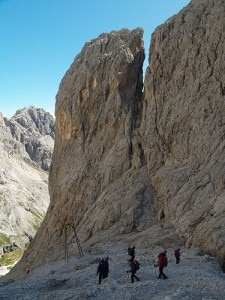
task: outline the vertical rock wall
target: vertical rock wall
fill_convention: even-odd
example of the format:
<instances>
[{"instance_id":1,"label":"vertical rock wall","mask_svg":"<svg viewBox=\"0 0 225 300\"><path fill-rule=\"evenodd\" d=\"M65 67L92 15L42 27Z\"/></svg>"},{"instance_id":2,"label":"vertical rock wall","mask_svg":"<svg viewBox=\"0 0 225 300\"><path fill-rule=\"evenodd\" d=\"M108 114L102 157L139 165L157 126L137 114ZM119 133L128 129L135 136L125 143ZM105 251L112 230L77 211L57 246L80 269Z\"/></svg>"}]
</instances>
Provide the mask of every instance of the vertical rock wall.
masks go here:
<instances>
[{"instance_id":1,"label":"vertical rock wall","mask_svg":"<svg viewBox=\"0 0 225 300\"><path fill-rule=\"evenodd\" d=\"M142 37L142 28L131 31L125 29L120 31L101 35L85 45L82 51L77 57L62 81L57 97L56 110L56 135L55 148L50 176L50 193L53 200L52 209L57 214L58 207L68 212L63 216L63 224L74 221L82 241L92 237L97 231L108 236L136 230L142 230L151 224L149 210L151 198L149 200L150 188L146 175L147 171L145 162L142 156L142 146L137 134L137 129L140 125L142 109L142 101L141 97L143 84L142 73L142 66L144 58L144 53Z\"/></svg>"},{"instance_id":2,"label":"vertical rock wall","mask_svg":"<svg viewBox=\"0 0 225 300\"><path fill-rule=\"evenodd\" d=\"M198 1L196 0L178 14L156 29L152 37L149 60L150 64L146 74L145 83L145 93L142 128L144 151L147 161L149 176L157 195L155 201L160 219L171 220L179 233L185 237L188 245L197 246L212 254L217 254L223 261L225 246L224 231L225 191L225 168L224 164L225 150L225 76L224 72L225 26L225 1L215 0Z\"/></svg>"}]
</instances>

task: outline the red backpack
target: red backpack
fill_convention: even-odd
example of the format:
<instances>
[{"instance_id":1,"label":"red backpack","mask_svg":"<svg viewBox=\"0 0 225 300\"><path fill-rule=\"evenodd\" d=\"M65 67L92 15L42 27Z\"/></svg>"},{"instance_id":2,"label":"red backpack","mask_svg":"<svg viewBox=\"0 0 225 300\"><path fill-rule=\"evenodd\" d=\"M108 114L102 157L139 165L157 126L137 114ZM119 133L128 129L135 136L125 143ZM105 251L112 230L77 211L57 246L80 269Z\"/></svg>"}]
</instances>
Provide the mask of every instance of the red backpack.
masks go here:
<instances>
[{"instance_id":1,"label":"red backpack","mask_svg":"<svg viewBox=\"0 0 225 300\"><path fill-rule=\"evenodd\" d=\"M168 262L167 257L165 253L161 253L158 255L157 266L162 267L166 267Z\"/></svg>"}]
</instances>

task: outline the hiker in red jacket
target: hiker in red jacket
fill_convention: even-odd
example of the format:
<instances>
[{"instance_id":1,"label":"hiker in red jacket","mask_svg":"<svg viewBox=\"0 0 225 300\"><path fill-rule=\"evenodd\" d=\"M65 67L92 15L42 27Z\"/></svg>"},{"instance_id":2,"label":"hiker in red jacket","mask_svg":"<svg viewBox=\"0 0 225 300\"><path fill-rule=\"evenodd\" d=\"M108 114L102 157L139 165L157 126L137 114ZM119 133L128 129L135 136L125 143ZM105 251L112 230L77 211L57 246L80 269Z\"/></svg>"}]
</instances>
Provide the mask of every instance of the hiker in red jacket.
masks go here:
<instances>
[{"instance_id":1,"label":"hiker in red jacket","mask_svg":"<svg viewBox=\"0 0 225 300\"><path fill-rule=\"evenodd\" d=\"M158 255L158 259L157 263L159 268L159 276L156 278L161 278L166 279L168 278L164 273L163 271L164 267L167 267L168 261L166 251L163 252Z\"/></svg>"}]
</instances>

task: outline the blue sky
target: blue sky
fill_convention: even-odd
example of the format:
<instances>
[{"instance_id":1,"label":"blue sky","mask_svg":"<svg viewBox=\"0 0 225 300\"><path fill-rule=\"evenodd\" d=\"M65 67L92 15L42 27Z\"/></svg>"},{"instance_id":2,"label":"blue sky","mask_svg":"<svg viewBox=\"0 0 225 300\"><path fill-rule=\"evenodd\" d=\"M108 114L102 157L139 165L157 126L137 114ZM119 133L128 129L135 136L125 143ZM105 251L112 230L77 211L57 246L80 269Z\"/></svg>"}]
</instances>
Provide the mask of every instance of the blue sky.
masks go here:
<instances>
[{"instance_id":1,"label":"blue sky","mask_svg":"<svg viewBox=\"0 0 225 300\"><path fill-rule=\"evenodd\" d=\"M17 110L26 106L32 105L38 108L42 108L54 115L55 97L61 80L76 56L81 50L85 43L97 37L101 33L124 28L133 29L141 26L144 30L144 39L147 59L151 34L156 27L175 14L188 4L191 0L115 0L111 1L101 0L0 0L0 36L1 40L0 49L0 111L6 117L10 118Z\"/></svg>"}]
</instances>

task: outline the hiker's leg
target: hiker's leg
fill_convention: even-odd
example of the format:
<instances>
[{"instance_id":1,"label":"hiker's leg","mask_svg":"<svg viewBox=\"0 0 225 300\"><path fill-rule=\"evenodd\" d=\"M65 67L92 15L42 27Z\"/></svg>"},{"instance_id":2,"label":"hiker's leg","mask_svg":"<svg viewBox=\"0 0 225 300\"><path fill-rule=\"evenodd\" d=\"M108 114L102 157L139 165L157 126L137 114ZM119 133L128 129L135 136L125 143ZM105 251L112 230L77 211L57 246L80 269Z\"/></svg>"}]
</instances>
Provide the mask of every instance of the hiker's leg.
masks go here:
<instances>
[{"instance_id":1,"label":"hiker's leg","mask_svg":"<svg viewBox=\"0 0 225 300\"><path fill-rule=\"evenodd\" d=\"M102 275L103 274L99 273L99 284L101 284L102 276Z\"/></svg>"},{"instance_id":2,"label":"hiker's leg","mask_svg":"<svg viewBox=\"0 0 225 300\"><path fill-rule=\"evenodd\" d=\"M163 267L159 267L159 274L158 278L161 278L163 271Z\"/></svg>"},{"instance_id":3,"label":"hiker's leg","mask_svg":"<svg viewBox=\"0 0 225 300\"><path fill-rule=\"evenodd\" d=\"M134 277L135 277L138 282L139 280L139 279L135 274Z\"/></svg>"},{"instance_id":4,"label":"hiker's leg","mask_svg":"<svg viewBox=\"0 0 225 300\"><path fill-rule=\"evenodd\" d=\"M164 274L163 269L165 268L162 267L161 273L161 277L162 275L164 279L167 279L167 276Z\"/></svg>"}]
</instances>

